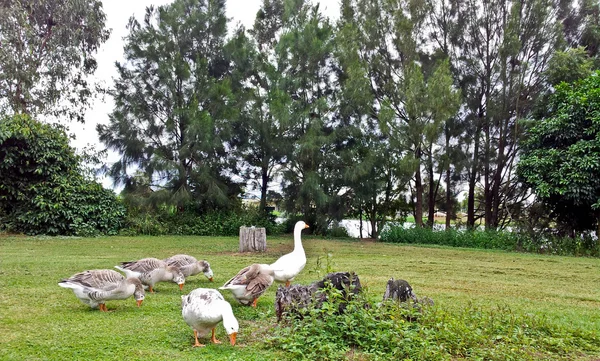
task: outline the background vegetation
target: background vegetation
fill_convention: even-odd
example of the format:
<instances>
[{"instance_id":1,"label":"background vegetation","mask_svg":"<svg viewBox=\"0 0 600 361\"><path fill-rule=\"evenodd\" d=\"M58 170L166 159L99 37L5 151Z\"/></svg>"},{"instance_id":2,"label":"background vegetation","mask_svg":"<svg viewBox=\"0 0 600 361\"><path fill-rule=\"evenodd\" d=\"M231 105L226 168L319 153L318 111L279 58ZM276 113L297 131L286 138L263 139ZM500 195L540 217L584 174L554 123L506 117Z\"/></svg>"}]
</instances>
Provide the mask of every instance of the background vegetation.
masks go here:
<instances>
[{"instance_id":1,"label":"background vegetation","mask_svg":"<svg viewBox=\"0 0 600 361\"><path fill-rule=\"evenodd\" d=\"M118 75L110 92L116 102L108 123L97 127L101 142L120 157L116 163L100 165L124 191L120 196L127 210L128 234L146 233L199 234L204 231L164 215L175 210L182 218L219 219L225 214L255 220L241 208L240 197L260 191L258 210L278 206L290 218L300 217L311 224L311 233L324 234L342 218L357 217L370 223L370 237L377 238L387 222L412 214L417 227L433 228L435 211L445 211L448 230L459 211L466 213L462 226L472 229L481 226L491 230L514 229L547 237L591 237L600 224L597 210L600 196L594 177L597 151L593 139L598 116L597 95L600 7L597 1L565 1L549 0L473 2L449 1L343 0L337 20L324 17L318 5L307 0L264 0L250 29L232 28L225 15L225 0L176 0L166 6L148 7L142 21L132 16L125 41L125 60L116 64ZM89 98L105 93L87 77L96 69L93 53L109 36L101 3L95 0L49 1L46 6L8 2L1 4L5 14L0 31L2 72L0 78L7 90L0 93L0 111L7 116L26 114L33 119L79 120ZM58 234L115 233L115 226L94 226L94 212L110 214L98 199L93 209L78 212L89 216L66 216L54 227L11 222L10 229L21 232ZM27 176L22 181L34 183L50 204L67 204L49 197L80 192ZM45 219L48 211L31 206L26 219ZM0 162L22 155L0 153ZM462 209L456 198L461 192L466 200ZM144 224L145 220L157 220L154 230ZM24 66L15 69L16 59L22 59ZM221 234L231 234L231 222ZM83 206L88 202L70 201Z\"/></svg>"}]
</instances>

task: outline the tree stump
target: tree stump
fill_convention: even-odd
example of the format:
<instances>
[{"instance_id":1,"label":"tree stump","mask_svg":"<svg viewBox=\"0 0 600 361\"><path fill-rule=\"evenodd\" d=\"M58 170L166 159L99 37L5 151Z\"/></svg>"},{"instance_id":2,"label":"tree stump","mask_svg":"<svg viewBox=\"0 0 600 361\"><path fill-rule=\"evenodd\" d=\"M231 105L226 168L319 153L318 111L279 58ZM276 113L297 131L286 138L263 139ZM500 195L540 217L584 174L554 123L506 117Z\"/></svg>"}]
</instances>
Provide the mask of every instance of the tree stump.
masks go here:
<instances>
[{"instance_id":1,"label":"tree stump","mask_svg":"<svg viewBox=\"0 0 600 361\"><path fill-rule=\"evenodd\" d=\"M266 251L266 228L247 227L241 226L239 233L239 246L240 252L262 252Z\"/></svg>"}]
</instances>

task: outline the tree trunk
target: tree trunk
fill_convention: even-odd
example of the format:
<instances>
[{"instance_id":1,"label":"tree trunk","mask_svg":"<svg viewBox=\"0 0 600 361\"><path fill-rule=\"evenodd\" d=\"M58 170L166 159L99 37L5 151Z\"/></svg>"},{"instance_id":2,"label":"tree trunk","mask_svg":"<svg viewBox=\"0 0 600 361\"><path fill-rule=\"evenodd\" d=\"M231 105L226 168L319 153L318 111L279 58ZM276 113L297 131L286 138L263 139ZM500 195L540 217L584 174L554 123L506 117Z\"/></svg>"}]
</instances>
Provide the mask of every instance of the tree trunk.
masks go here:
<instances>
[{"instance_id":1,"label":"tree trunk","mask_svg":"<svg viewBox=\"0 0 600 361\"><path fill-rule=\"evenodd\" d=\"M423 226L422 216L423 214L423 188L420 170L420 161L421 153L419 147L415 152L415 157L417 161L417 168L415 174L415 187L416 191L415 214L415 224L418 228Z\"/></svg>"},{"instance_id":2,"label":"tree trunk","mask_svg":"<svg viewBox=\"0 0 600 361\"><path fill-rule=\"evenodd\" d=\"M377 195L373 193L373 200L372 198L373 205L372 207L370 220L371 226L371 230L370 234L371 238L377 239L378 238L377 219L377 208L376 204L377 200Z\"/></svg>"},{"instance_id":3,"label":"tree trunk","mask_svg":"<svg viewBox=\"0 0 600 361\"><path fill-rule=\"evenodd\" d=\"M453 206L451 192L451 174L450 163L449 161L446 170L446 209L445 230L449 230L451 226L451 216L453 213ZM447 150L450 144L447 139Z\"/></svg>"},{"instance_id":4,"label":"tree trunk","mask_svg":"<svg viewBox=\"0 0 600 361\"><path fill-rule=\"evenodd\" d=\"M264 228L247 227L241 226L239 233L239 252L263 252L267 250L266 241L266 229Z\"/></svg>"},{"instance_id":5,"label":"tree trunk","mask_svg":"<svg viewBox=\"0 0 600 361\"><path fill-rule=\"evenodd\" d=\"M479 163L478 165L479 153L480 127L477 125L474 140L473 161L469 176L468 200L467 205L467 228L474 229L475 223L475 189Z\"/></svg>"},{"instance_id":6,"label":"tree trunk","mask_svg":"<svg viewBox=\"0 0 600 361\"><path fill-rule=\"evenodd\" d=\"M261 171L262 180L261 185L261 189L260 208L260 212L265 212L266 214L266 202L268 186L269 177L268 172L268 167L264 166L262 166Z\"/></svg>"},{"instance_id":7,"label":"tree trunk","mask_svg":"<svg viewBox=\"0 0 600 361\"><path fill-rule=\"evenodd\" d=\"M428 217L427 226L432 230L435 220L435 201L437 190L435 186L434 174L433 169L433 162L431 158L431 153L428 160L427 169L429 179L428 181L429 185L428 196Z\"/></svg>"},{"instance_id":8,"label":"tree trunk","mask_svg":"<svg viewBox=\"0 0 600 361\"><path fill-rule=\"evenodd\" d=\"M362 202L361 205L359 209L359 237L362 238L363 238L363 215Z\"/></svg>"}]
</instances>

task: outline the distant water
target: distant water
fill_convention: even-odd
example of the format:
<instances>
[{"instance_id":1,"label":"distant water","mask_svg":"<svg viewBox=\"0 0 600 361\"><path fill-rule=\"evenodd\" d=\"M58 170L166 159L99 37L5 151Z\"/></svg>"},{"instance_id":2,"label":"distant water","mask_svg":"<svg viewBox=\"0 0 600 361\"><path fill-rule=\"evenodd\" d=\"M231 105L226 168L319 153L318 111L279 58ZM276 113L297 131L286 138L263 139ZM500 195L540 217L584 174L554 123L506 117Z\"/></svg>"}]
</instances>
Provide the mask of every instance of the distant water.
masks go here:
<instances>
[{"instance_id":1,"label":"distant water","mask_svg":"<svg viewBox=\"0 0 600 361\"><path fill-rule=\"evenodd\" d=\"M345 219L339 222L339 226L345 228L347 231L349 236L355 238L360 238L360 221L357 219ZM367 221L363 221L363 227L362 238L369 238L371 230L371 223ZM405 228L410 228L414 227L414 223L406 222L401 225ZM444 230L445 226L442 224L435 224L434 227L435 230ZM275 219L278 224L283 223L286 219L282 217L279 217ZM384 229L395 223L393 222L386 222Z\"/></svg>"}]
</instances>

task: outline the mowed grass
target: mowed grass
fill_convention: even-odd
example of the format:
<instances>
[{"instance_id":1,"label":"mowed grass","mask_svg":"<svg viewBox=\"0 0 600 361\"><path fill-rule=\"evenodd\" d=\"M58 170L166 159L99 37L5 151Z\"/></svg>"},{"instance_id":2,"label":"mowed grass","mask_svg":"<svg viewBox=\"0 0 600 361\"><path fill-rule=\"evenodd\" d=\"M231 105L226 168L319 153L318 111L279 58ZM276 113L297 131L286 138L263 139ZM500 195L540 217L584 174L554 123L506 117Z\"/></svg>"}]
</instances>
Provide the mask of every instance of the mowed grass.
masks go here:
<instances>
[{"instance_id":1,"label":"mowed grass","mask_svg":"<svg viewBox=\"0 0 600 361\"><path fill-rule=\"evenodd\" d=\"M293 248L292 237L268 238L268 252L239 254L238 238L182 237L34 238L0 236L0 359L5 360L200 360L289 360L289 355L266 348L263 342L277 327L274 305L275 284L259 300L257 309L238 305L227 291L223 291L225 298L229 300L240 323L237 346L232 347L221 324L217 329L217 337L224 343L212 346L207 339L200 341L209 344L204 348L192 348L193 332L181 317L180 296L197 287L217 288L244 267L253 263L270 263ZM306 237L303 241L308 260L306 267L294 282L307 284L325 276L328 257L332 271L356 271L372 302L381 301L387 280L391 277L407 279L419 297L427 296L433 299L436 307L457 311L471 304L484 309L507 307L516 314L535 314L568 333L576 333L578 329L600 334L600 259L546 256L479 250L409 246L349 240L328 240ZM109 314L93 310L79 301L72 292L57 285L58 280L87 269L111 269L120 262L148 257L164 258L179 253L185 253L210 262L216 277L212 284L202 274L188 278L182 294L174 283L158 283L156 295L147 293L142 308L137 308L133 299L107 302ZM577 353L566 359L591 360L598 356Z\"/></svg>"}]
</instances>

